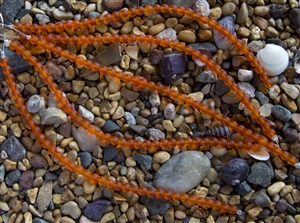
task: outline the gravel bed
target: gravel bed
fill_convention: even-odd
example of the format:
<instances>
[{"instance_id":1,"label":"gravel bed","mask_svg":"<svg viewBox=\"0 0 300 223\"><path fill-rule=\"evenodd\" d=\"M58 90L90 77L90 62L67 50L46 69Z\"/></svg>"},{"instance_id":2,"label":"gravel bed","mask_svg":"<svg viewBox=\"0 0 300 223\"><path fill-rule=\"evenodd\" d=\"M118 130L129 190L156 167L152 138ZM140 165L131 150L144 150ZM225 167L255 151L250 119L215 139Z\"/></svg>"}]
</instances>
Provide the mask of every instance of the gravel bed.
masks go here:
<instances>
[{"instance_id":1,"label":"gravel bed","mask_svg":"<svg viewBox=\"0 0 300 223\"><path fill-rule=\"evenodd\" d=\"M128 150L103 143L76 124L59 108L50 91L30 65L18 55L6 49L6 54L10 59L17 82L28 109L47 137L62 152L72 160L90 171L117 181L143 186L168 189L201 197L208 197L238 206L242 215L229 215L200 206L125 193L91 184L80 176L59 165L36 141L24 124L9 94L2 72L0 72L0 222L69 223L113 222L158 223L188 223L208 222L224 223L235 222L300 223L300 170L288 165L273 154L266 161L256 160L245 151L207 146L200 147L201 153L181 148L172 148L158 151ZM265 88L247 60L216 32L188 17L181 17L168 14L154 14L68 32L69 35L94 34L148 34L185 42L210 57L225 70L246 93L254 105L276 130L281 148L299 158L300 154L299 132L300 128L300 38L300 5L297 0L219 0L82 0L29 0L1 0L0 10L7 25L16 22L45 23L69 20L78 20L132 7L166 3L192 8L218 21L245 43L255 55L268 44L282 47L284 54L278 53L276 60L284 68L282 73L270 76L273 86L269 89ZM95 126L112 135L128 139L149 140L190 138L199 137L207 130L217 127L217 131L225 131L232 139L243 140L243 136L220 127L220 123L192 108L176 102L167 97L146 89L140 91L118 79L103 76L65 60L37 47L26 46L43 64L75 109ZM199 61L169 48L156 47L149 44L116 43L111 45L67 44L64 49L128 74L142 76L157 83L163 83L172 89L189 96L218 111L257 133L264 134L260 126L255 123L246 108L229 88ZM288 57L287 66L283 65L285 52ZM11 29L6 35L16 35Z\"/></svg>"}]
</instances>

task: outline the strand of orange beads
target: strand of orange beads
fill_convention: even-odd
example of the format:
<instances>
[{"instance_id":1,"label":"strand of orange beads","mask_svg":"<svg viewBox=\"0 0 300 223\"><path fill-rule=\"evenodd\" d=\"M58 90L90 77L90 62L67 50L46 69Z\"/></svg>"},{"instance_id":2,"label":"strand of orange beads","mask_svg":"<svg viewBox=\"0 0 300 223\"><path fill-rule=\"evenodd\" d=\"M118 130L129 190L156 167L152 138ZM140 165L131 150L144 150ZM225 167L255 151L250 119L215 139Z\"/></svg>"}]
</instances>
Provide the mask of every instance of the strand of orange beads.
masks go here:
<instances>
[{"instance_id":1,"label":"strand of orange beads","mask_svg":"<svg viewBox=\"0 0 300 223\"><path fill-rule=\"evenodd\" d=\"M0 62L3 72L6 76L5 80L7 82L9 91L27 127L30 129L37 140L48 152L51 155L64 166L66 166L69 170L81 175L93 184L97 183L102 186L113 189L118 191L129 192L143 196L162 198L168 200L187 202L194 205L204 206L208 208L212 208L221 212L226 212L230 214L235 214L239 213L237 206L226 204L226 203L208 198L204 198L173 192L169 190L158 189L156 190L152 188L140 187L127 183L116 182L110 179L94 174L73 162L66 156L65 156L49 141L36 124L31 115L28 111L20 92L17 88L17 84L15 82L15 78L13 74L11 74L11 68L9 65L9 60L6 58L1 58ZM30 52L25 50L24 46L17 43L13 43L12 46L17 52L23 51L22 55L28 60L31 65L43 69L36 57L32 56ZM47 75L44 80L49 80L49 88L53 88L55 85Z\"/></svg>"},{"instance_id":2,"label":"strand of orange beads","mask_svg":"<svg viewBox=\"0 0 300 223\"><path fill-rule=\"evenodd\" d=\"M51 43L46 41L46 39L58 42L63 39L62 43L69 43L69 36L63 36L60 38L56 35L53 37L52 35L42 36L39 37L32 35L29 41L33 44L37 44L39 47L44 48L51 52L68 59L72 62L76 62L80 67L82 65L95 71L99 71L100 74L118 78L126 82L132 82L133 85L139 88L147 88L151 90L154 90L179 102L180 103L184 103L192 107L222 123L232 129L255 142L257 142L261 146L272 152L291 165L295 165L297 162L297 158L284 151L273 143L268 141L266 137L255 133L234 121L233 121L212 109L184 95L170 89L160 84L156 85L154 82L149 82L145 79L137 76L133 77L98 64L88 60L83 60L82 58L63 50ZM129 149L134 148L140 148L156 150L159 148L173 148L176 146L180 148L188 145L191 147L196 147L200 145L222 146L226 146L230 148L243 149L255 151L259 151L261 148L255 144L248 143L240 144L238 142L224 141L221 139L208 141L197 139L185 139L177 140L173 139L169 140L153 141L146 140L142 142L139 140L127 140L114 137L109 134L105 134L90 124L87 120L83 120L67 101L67 99L63 97L56 86L51 87L49 79L45 81L49 86L50 90L54 92L54 96L59 101L65 112L69 113L72 119L76 120L83 128L88 130L90 134L95 134L98 139L108 141L113 145L118 145ZM129 37L125 35L117 38L117 35L113 36L108 36L106 37L115 41L129 41ZM92 43L93 38L90 36L86 38L80 35L81 43L86 39L91 39L88 42ZM73 39L72 43L77 43L77 38L71 38ZM40 78L45 78L47 74L45 72ZM134 36L131 36L131 41L135 40ZM41 68L34 68L43 72ZM103 39L100 35L97 39ZM141 35L140 41L144 40ZM19 53L25 52L22 49Z\"/></svg>"},{"instance_id":3,"label":"strand of orange beads","mask_svg":"<svg viewBox=\"0 0 300 223\"><path fill-rule=\"evenodd\" d=\"M37 25L38 24L16 24L15 28L26 33L49 32L55 32L60 33L65 30L78 29L84 29L90 26L101 24L137 16L138 15L150 15L153 13L169 13L188 16L199 22L205 24L219 32L233 44L245 57L255 69L256 73L258 73L260 78L264 83L267 88L271 87L271 83L266 72L255 57L246 46L226 29L215 21L195 12L191 9L187 9L183 7L173 5L171 6L163 4L165 5L158 5L142 7L142 6L136 8L124 9L119 12L114 12L110 14L101 15L95 18L84 19L80 21L68 21L64 23L60 22L53 24L53 23ZM271 127L269 123L267 123L264 117L260 116L259 112L252 104L247 96L242 92L234 81L220 67L204 56L195 51L191 48L187 48L183 45L177 45L177 48L175 48L177 42L165 39L160 43L162 46L169 45L180 51L184 51L188 54L191 54L193 58L197 58L206 63L207 67L211 69L215 73L217 73L219 78L224 81L225 84L230 87L231 91L236 92L236 96L241 99L241 102L245 104L248 109L252 114L252 116L262 127L266 133L266 134L271 140L275 135L275 131ZM155 44L156 37L148 36L146 37L146 42ZM130 35L135 41L132 42L138 41L138 39ZM75 41L76 37L72 37L72 41ZM109 43L109 38L107 37L107 43ZM111 41L114 42L117 38ZM106 43L104 37L104 43Z\"/></svg>"}]
</instances>

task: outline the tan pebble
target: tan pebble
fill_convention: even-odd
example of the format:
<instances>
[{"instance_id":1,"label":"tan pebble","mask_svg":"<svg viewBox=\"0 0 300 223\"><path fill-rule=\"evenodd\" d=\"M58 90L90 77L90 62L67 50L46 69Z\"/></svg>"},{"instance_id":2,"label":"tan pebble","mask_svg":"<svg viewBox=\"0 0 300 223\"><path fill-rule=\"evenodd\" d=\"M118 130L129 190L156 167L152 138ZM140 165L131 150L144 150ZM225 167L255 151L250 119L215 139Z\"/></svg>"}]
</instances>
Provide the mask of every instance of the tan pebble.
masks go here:
<instances>
[{"instance_id":1,"label":"tan pebble","mask_svg":"<svg viewBox=\"0 0 300 223\"><path fill-rule=\"evenodd\" d=\"M177 18L168 18L166 21L166 27L169 28L174 28L178 23L178 22Z\"/></svg>"},{"instance_id":2,"label":"tan pebble","mask_svg":"<svg viewBox=\"0 0 300 223\"><path fill-rule=\"evenodd\" d=\"M35 188L28 190L26 193L31 203L34 204L35 203L38 191L38 188Z\"/></svg>"},{"instance_id":3,"label":"tan pebble","mask_svg":"<svg viewBox=\"0 0 300 223\"><path fill-rule=\"evenodd\" d=\"M0 111L0 122L2 122L6 119L7 115L8 114L3 111Z\"/></svg>"},{"instance_id":4,"label":"tan pebble","mask_svg":"<svg viewBox=\"0 0 300 223\"><path fill-rule=\"evenodd\" d=\"M194 194L195 195L198 197L200 197L205 198L208 194L208 189L205 187L198 186L195 191Z\"/></svg>"},{"instance_id":5,"label":"tan pebble","mask_svg":"<svg viewBox=\"0 0 300 223\"><path fill-rule=\"evenodd\" d=\"M206 176L206 177L210 182L211 183L215 183L218 177L218 174L214 168L210 168Z\"/></svg>"},{"instance_id":6,"label":"tan pebble","mask_svg":"<svg viewBox=\"0 0 300 223\"><path fill-rule=\"evenodd\" d=\"M122 27L120 31L122 34L128 34L133 30L134 24L132 21L127 21Z\"/></svg>"},{"instance_id":7,"label":"tan pebble","mask_svg":"<svg viewBox=\"0 0 300 223\"><path fill-rule=\"evenodd\" d=\"M20 137L22 136L22 131L18 123L13 123L10 127L11 130L14 135L19 138Z\"/></svg>"},{"instance_id":8,"label":"tan pebble","mask_svg":"<svg viewBox=\"0 0 300 223\"><path fill-rule=\"evenodd\" d=\"M71 147L69 148L78 152L80 151L79 147L76 141L71 141L68 146Z\"/></svg>"},{"instance_id":9,"label":"tan pebble","mask_svg":"<svg viewBox=\"0 0 300 223\"><path fill-rule=\"evenodd\" d=\"M127 69L129 68L130 61L130 57L127 55L123 55L121 60L120 65L122 68Z\"/></svg>"},{"instance_id":10,"label":"tan pebble","mask_svg":"<svg viewBox=\"0 0 300 223\"><path fill-rule=\"evenodd\" d=\"M103 214L105 215L101 218L100 223L104 223L109 222L115 219L115 215L111 212L107 212L109 213Z\"/></svg>"},{"instance_id":11,"label":"tan pebble","mask_svg":"<svg viewBox=\"0 0 300 223\"><path fill-rule=\"evenodd\" d=\"M74 220L68 217L65 216L60 219L61 223L76 223Z\"/></svg>"},{"instance_id":12,"label":"tan pebble","mask_svg":"<svg viewBox=\"0 0 300 223\"><path fill-rule=\"evenodd\" d=\"M203 42L209 40L211 37L212 39L212 32L210 30L206 30L200 29L198 33L198 36L201 42Z\"/></svg>"},{"instance_id":13,"label":"tan pebble","mask_svg":"<svg viewBox=\"0 0 300 223\"><path fill-rule=\"evenodd\" d=\"M151 45L147 43L138 43L138 45L140 49L143 53L148 53L150 50Z\"/></svg>"},{"instance_id":14,"label":"tan pebble","mask_svg":"<svg viewBox=\"0 0 300 223\"><path fill-rule=\"evenodd\" d=\"M2 125L0 128L0 135L5 136L7 136L7 126L6 125Z\"/></svg>"},{"instance_id":15,"label":"tan pebble","mask_svg":"<svg viewBox=\"0 0 300 223\"><path fill-rule=\"evenodd\" d=\"M179 210L176 210L175 213L175 217L178 219L183 219L187 216L186 215L183 211Z\"/></svg>"},{"instance_id":16,"label":"tan pebble","mask_svg":"<svg viewBox=\"0 0 300 223\"><path fill-rule=\"evenodd\" d=\"M8 191L8 189L5 183L6 182L2 182L0 185L0 195L3 195L7 193Z\"/></svg>"},{"instance_id":17,"label":"tan pebble","mask_svg":"<svg viewBox=\"0 0 300 223\"><path fill-rule=\"evenodd\" d=\"M175 128L174 127L171 120L163 120L162 125L165 130L172 132L176 132L178 130Z\"/></svg>"},{"instance_id":18,"label":"tan pebble","mask_svg":"<svg viewBox=\"0 0 300 223\"><path fill-rule=\"evenodd\" d=\"M0 208L1 210L6 212L10 210L10 209L7 203L3 201L0 201Z\"/></svg>"},{"instance_id":19,"label":"tan pebble","mask_svg":"<svg viewBox=\"0 0 300 223\"><path fill-rule=\"evenodd\" d=\"M151 35L155 35L159 33L160 32L165 29L165 25L164 23L160 23L152 26L148 29L148 33Z\"/></svg>"},{"instance_id":20,"label":"tan pebble","mask_svg":"<svg viewBox=\"0 0 300 223\"><path fill-rule=\"evenodd\" d=\"M212 8L210 11L209 17L212 19L217 20L221 17L222 13L222 9L219 7L214 7L216 8Z\"/></svg>"},{"instance_id":21,"label":"tan pebble","mask_svg":"<svg viewBox=\"0 0 300 223\"><path fill-rule=\"evenodd\" d=\"M215 223L214 219L212 215L209 215L206 220L206 223Z\"/></svg>"},{"instance_id":22,"label":"tan pebble","mask_svg":"<svg viewBox=\"0 0 300 223\"><path fill-rule=\"evenodd\" d=\"M6 171L8 171L16 169L17 165L17 162L12 161L8 159L5 159L4 162L4 166Z\"/></svg>"},{"instance_id":23,"label":"tan pebble","mask_svg":"<svg viewBox=\"0 0 300 223\"><path fill-rule=\"evenodd\" d=\"M128 167L135 167L136 166L136 162L133 157L127 157L125 161L125 165Z\"/></svg>"},{"instance_id":24,"label":"tan pebble","mask_svg":"<svg viewBox=\"0 0 300 223\"><path fill-rule=\"evenodd\" d=\"M225 148L221 148L213 146L210 148L210 151L214 156L219 157L220 157L226 154L227 153L227 149Z\"/></svg>"},{"instance_id":25,"label":"tan pebble","mask_svg":"<svg viewBox=\"0 0 300 223\"><path fill-rule=\"evenodd\" d=\"M147 208L143 205L137 203L134 205L135 213L136 217L139 219L143 219L149 216L149 214Z\"/></svg>"},{"instance_id":26,"label":"tan pebble","mask_svg":"<svg viewBox=\"0 0 300 223\"><path fill-rule=\"evenodd\" d=\"M193 98L193 99L198 101L201 102L202 102L202 101L204 97L204 96L202 92L194 92L196 93L191 93L187 95L192 98Z\"/></svg>"},{"instance_id":27,"label":"tan pebble","mask_svg":"<svg viewBox=\"0 0 300 223\"><path fill-rule=\"evenodd\" d=\"M138 59L139 49L138 45L134 45L132 46L127 46L125 49L126 54L132 59L136 60Z\"/></svg>"},{"instance_id":28,"label":"tan pebble","mask_svg":"<svg viewBox=\"0 0 300 223\"><path fill-rule=\"evenodd\" d=\"M122 196L120 194L114 193L113 196L113 203L116 204L123 204L121 203L126 202L126 199Z\"/></svg>"},{"instance_id":29,"label":"tan pebble","mask_svg":"<svg viewBox=\"0 0 300 223\"><path fill-rule=\"evenodd\" d=\"M122 214L122 215L118 217L117 222L120 223L124 223L128 222L128 219L125 213Z\"/></svg>"},{"instance_id":30,"label":"tan pebble","mask_svg":"<svg viewBox=\"0 0 300 223\"><path fill-rule=\"evenodd\" d=\"M240 100L236 95L235 93L230 91L230 92L227 93L222 96L221 99L224 103L231 104L239 103L240 101Z\"/></svg>"},{"instance_id":31,"label":"tan pebble","mask_svg":"<svg viewBox=\"0 0 300 223\"><path fill-rule=\"evenodd\" d=\"M179 31L178 37L180 40L188 43L194 43L196 41L196 37L195 33L190 30L184 30L180 32Z\"/></svg>"},{"instance_id":32,"label":"tan pebble","mask_svg":"<svg viewBox=\"0 0 300 223\"><path fill-rule=\"evenodd\" d=\"M135 210L133 206L132 206L126 211L126 215L129 221L132 222L135 218Z\"/></svg>"},{"instance_id":33,"label":"tan pebble","mask_svg":"<svg viewBox=\"0 0 300 223\"><path fill-rule=\"evenodd\" d=\"M60 144L61 147L64 148L69 145L69 143L73 141L74 138L72 137L67 138L63 139L61 143Z\"/></svg>"},{"instance_id":34,"label":"tan pebble","mask_svg":"<svg viewBox=\"0 0 300 223\"><path fill-rule=\"evenodd\" d=\"M159 71L158 67L148 64L144 64L143 67L147 73L156 75L157 73L158 75Z\"/></svg>"},{"instance_id":35,"label":"tan pebble","mask_svg":"<svg viewBox=\"0 0 300 223\"><path fill-rule=\"evenodd\" d=\"M247 211L249 212L247 212L250 217L252 218L256 218L263 209L262 207L258 207L258 206L253 208L249 210Z\"/></svg>"},{"instance_id":36,"label":"tan pebble","mask_svg":"<svg viewBox=\"0 0 300 223\"><path fill-rule=\"evenodd\" d=\"M160 151L156 152L153 156L153 163L160 163L160 164L164 163L170 159L170 154L168 152L164 151Z\"/></svg>"},{"instance_id":37,"label":"tan pebble","mask_svg":"<svg viewBox=\"0 0 300 223\"><path fill-rule=\"evenodd\" d=\"M285 185L285 186L280 192L280 196L283 197L287 195L287 194L292 192L293 188L291 185Z\"/></svg>"},{"instance_id":38,"label":"tan pebble","mask_svg":"<svg viewBox=\"0 0 300 223\"><path fill-rule=\"evenodd\" d=\"M285 94L282 94L282 96L281 100L284 106L292 112L296 112L298 109L298 108L294 100L289 97Z\"/></svg>"},{"instance_id":39,"label":"tan pebble","mask_svg":"<svg viewBox=\"0 0 300 223\"><path fill-rule=\"evenodd\" d=\"M84 191L86 194L91 194L95 191L96 187L96 184L91 184L87 181L85 181L83 185Z\"/></svg>"},{"instance_id":40,"label":"tan pebble","mask_svg":"<svg viewBox=\"0 0 300 223\"><path fill-rule=\"evenodd\" d=\"M32 222L32 214L30 212L27 212L24 214L24 218L25 222Z\"/></svg>"},{"instance_id":41,"label":"tan pebble","mask_svg":"<svg viewBox=\"0 0 300 223\"><path fill-rule=\"evenodd\" d=\"M115 93L119 91L121 86L121 81L117 78L113 77L115 78L112 78L109 82L108 88L111 93Z\"/></svg>"},{"instance_id":42,"label":"tan pebble","mask_svg":"<svg viewBox=\"0 0 300 223\"><path fill-rule=\"evenodd\" d=\"M237 31L237 34L241 36L242 37L248 37L250 34L250 30L248 28L244 27L239 27Z\"/></svg>"},{"instance_id":43,"label":"tan pebble","mask_svg":"<svg viewBox=\"0 0 300 223\"><path fill-rule=\"evenodd\" d=\"M267 188L267 191L270 196L273 196L277 194L285 187L285 183L283 182L277 182L273 184Z\"/></svg>"},{"instance_id":44,"label":"tan pebble","mask_svg":"<svg viewBox=\"0 0 300 223\"><path fill-rule=\"evenodd\" d=\"M110 94L108 97L108 99L113 101L117 101L121 99L121 92L117 92L113 94Z\"/></svg>"},{"instance_id":45,"label":"tan pebble","mask_svg":"<svg viewBox=\"0 0 300 223\"><path fill-rule=\"evenodd\" d=\"M124 109L120 106L119 105L112 117L113 120L116 120L122 118L124 115Z\"/></svg>"}]
</instances>

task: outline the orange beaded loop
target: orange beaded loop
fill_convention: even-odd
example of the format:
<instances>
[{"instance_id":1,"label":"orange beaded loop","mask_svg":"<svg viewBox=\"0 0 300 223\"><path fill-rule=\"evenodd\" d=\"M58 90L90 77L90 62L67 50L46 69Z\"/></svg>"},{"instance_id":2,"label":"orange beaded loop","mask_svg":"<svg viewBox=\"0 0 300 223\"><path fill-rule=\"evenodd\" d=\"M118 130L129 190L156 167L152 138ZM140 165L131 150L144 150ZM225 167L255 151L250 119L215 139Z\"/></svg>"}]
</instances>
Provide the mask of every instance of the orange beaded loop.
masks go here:
<instances>
[{"instance_id":1,"label":"orange beaded loop","mask_svg":"<svg viewBox=\"0 0 300 223\"><path fill-rule=\"evenodd\" d=\"M280 148L263 136L256 134L212 109L207 107L183 94L171 90L167 87L153 82L148 82L144 77L126 75L113 69L102 66L89 60L84 60L80 57L54 45L55 43L92 44L108 44L118 42L131 42L150 43L182 51L196 59L206 63L207 67L217 74L245 105L257 123L261 125L269 138L275 137L275 132L265 118L260 116L258 111L251 103L248 97L239 88L220 66L216 65L214 61L209 59L190 47L185 47L185 44L150 36L120 35L103 35L73 36L50 34L45 34L55 32L60 33L66 30L78 29L119 20L144 14L149 15L154 12L170 13L189 16L195 20L205 24L219 32L231 42L250 62L268 89L271 85L267 74L254 56L243 43L216 22L193 11L182 7L163 5L150 6L134 8L100 16L79 21L70 21L38 25L22 24L15 24L16 29L26 33L32 33L29 43L36 45L79 65L97 71L102 75L106 75L117 78L127 83L131 82L137 89L147 88L169 97L174 100L192 107L220 122L251 140L247 142L213 138L177 139L155 141L144 140L146 141L120 139L98 129L88 121L81 117L64 96L42 65L38 60L17 41L11 42L10 48L23 56L35 69L54 94L54 97L58 100L58 104L74 121L99 139L117 146L129 149L133 148L137 149L141 148L155 151L159 148L179 148L196 149L200 146L207 145L249 150L256 151L263 147L272 152L291 165L296 164L297 159ZM114 181L90 172L79 166L63 155L45 136L33 120L25 105L20 93L16 86L7 57L0 59L0 61L10 93L27 127L36 136L37 140L53 157L70 170L80 174L91 182L117 190L134 193L143 196L162 198L169 200L187 202L229 213L236 214L238 210L236 206L232 206L221 202L172 192L159 189L146 188ZM20 35L20 42L25 42L29 40ZM44 33L44 36L34 34Z\"/></svg>"}]
</instances>

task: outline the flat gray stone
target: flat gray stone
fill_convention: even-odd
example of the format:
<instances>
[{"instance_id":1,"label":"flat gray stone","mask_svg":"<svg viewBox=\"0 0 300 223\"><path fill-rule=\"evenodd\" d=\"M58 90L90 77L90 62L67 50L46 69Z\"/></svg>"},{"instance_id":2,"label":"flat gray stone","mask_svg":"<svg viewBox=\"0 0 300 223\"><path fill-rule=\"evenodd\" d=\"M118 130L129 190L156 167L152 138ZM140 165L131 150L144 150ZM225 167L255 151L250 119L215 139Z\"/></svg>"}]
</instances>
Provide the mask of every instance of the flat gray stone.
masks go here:
<instances>
[{"instance_id":1,"label":"flat gray stone","mask_svg":"<svg viewBox=\"0 0 300 223\"><path fill-rule=\"evenodd\" d=\"M26 150L19 140L14 136L12 136L6 140L2 143L0 147L0 151L5 151L8 156L9 159L16 162L21 160L26 157L25 156Z\"/></svg>"},{"instance_id":2,"label":"flat gray stone","mask_svg":"<svg viewBox=\"0 0 300 223\"><path fill-rule=\"evenodd\" d=\"M211 166L209 159L201 152L195 151L186 151L174 156L161 166L157 172L154 178L154 186L157 188L161 188L165 190L170 190L181 193L185 193L197 186L204 178L207 174Z\"/></svg>"},{"instance_id":3,"label":"flat gray stone","mask_svg":"<svg viewBox=\"0 0 300 223\"><path fill-rule=\"evenodd\" d=\"M92 152L94 147L98 141L95 135L93 135L89 134L87 130L86 130L81 127L78 128L78 129L72 132L73 137L74 137L78 144L81 150L85 152Z\"/></svg>"},{"instance_id":4,"label":"flat gray stone","mask_svg":"<svg viewBox=\"0 0 300 223\"><path fill-rule=\"evenodd\" d=\"M38 209L43 212L45 212L47 209L49 205L51 200L52 200L52 181L45 181L40 189L37 197L37 201Z\"/></svg>"}]
</instances>

